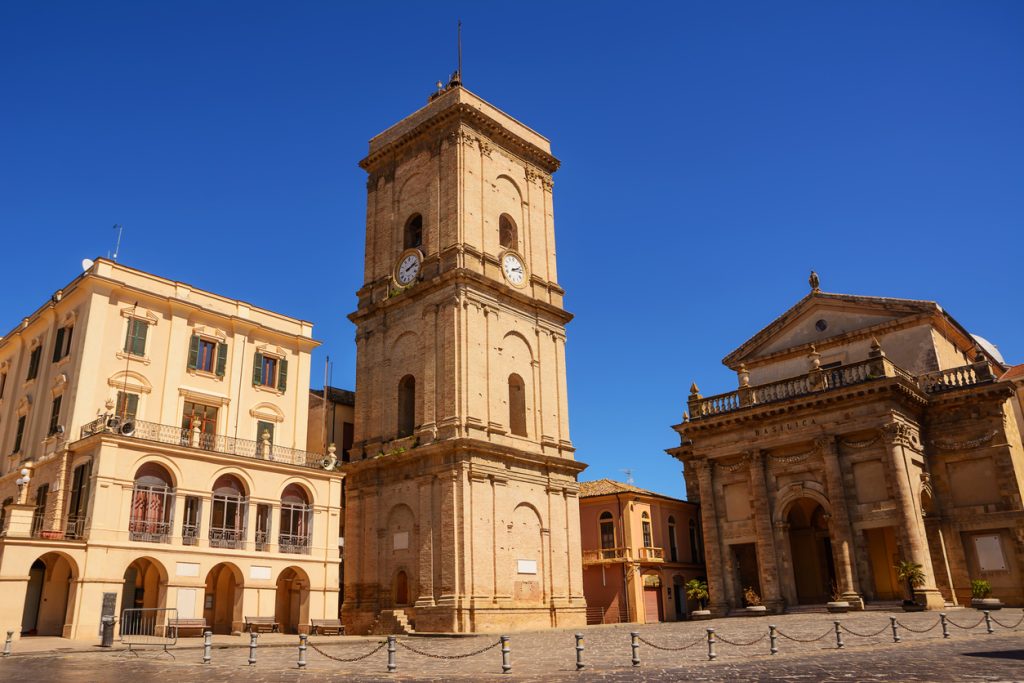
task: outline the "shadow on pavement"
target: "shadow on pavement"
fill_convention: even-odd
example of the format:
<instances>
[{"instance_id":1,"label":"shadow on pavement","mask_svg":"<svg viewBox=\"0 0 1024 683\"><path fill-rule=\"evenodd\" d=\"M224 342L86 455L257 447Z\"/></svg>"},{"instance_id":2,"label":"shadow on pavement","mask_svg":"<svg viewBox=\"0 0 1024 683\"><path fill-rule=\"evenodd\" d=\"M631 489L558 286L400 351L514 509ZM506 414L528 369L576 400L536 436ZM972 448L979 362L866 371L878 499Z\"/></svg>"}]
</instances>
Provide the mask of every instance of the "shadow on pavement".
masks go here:
<instances>
[{"instance_id":1,"label":"shadow on pavement","mask_svg":"<svg viewBox=\"0 0 1024 683\"><path fill-rule=\"evenodd\" d=\"M1006 650L1004 651L970 652L961 653L965 656L970 657L993 658L1007 659L1024 660L1024 650Z\"/></svg>"}]
</instances>

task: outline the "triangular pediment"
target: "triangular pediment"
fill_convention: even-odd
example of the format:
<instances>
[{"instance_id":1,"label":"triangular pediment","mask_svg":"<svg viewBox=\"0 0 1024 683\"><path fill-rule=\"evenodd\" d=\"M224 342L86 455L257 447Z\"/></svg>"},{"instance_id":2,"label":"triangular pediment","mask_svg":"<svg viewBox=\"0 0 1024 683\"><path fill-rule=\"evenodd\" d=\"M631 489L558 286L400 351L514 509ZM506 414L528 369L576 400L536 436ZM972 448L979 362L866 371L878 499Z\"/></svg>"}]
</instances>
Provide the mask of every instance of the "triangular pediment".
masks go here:
<instances>
[{"instance_id":1,"label":"triangular pediment","mask_svg":"<svg viewBox=\"0 0 1024 683\"><path fill-rule=\"evenodd\" d=\"M823 342L900 319L934 314L941 311L937 303L926 301L838 294L813 291L723 359L723 364L735 369L741 363L749 363L754 360Z\"/></svg>"}]
</instances>

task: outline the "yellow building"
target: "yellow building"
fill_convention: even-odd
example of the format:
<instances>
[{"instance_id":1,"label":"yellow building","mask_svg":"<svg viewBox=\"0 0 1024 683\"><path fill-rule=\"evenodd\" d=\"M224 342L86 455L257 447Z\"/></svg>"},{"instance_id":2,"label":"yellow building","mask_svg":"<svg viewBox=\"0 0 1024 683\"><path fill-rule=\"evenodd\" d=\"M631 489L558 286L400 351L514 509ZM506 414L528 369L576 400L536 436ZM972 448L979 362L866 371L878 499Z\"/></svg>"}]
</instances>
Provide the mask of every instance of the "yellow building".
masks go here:
<instances>
[{"instance_id":1,"label":"yellow building","mask_svg":"<svg viewBox=\"0 0 1024 683\"><path fill-rule=\"evenodd\" d=\"M239 632L247 616L272 617L286 631L303 630L314 618L337 618L341 475L333 470L333 456L306 452L311 350L316 346L309 323L100 259L0 340L0 501L4 502L0 541L0 629L77 638L95 638L103 612L118 615L126 608L175 608L179 618L203 619L216 632Z\"/></svg>"}]
</instances>

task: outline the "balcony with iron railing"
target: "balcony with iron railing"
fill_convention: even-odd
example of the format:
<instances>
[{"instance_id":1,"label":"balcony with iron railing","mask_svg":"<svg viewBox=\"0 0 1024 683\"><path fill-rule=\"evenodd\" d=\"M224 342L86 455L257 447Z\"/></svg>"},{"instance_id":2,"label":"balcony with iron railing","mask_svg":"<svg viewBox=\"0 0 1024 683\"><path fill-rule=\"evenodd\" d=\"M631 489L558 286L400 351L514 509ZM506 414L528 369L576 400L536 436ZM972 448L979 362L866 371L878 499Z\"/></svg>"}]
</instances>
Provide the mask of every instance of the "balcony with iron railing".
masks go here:
<instances>
[{"instance_id":1,"label":"balcony with iron railing","mask_svg":"<svg viewBox=\"0 0 1024 683\"><path fill-rule=\"evenodd\" d=\"M244 549L245 545L245 529L211 528L209 532L209 547L213 548L236 549Z\"/></svg>"},{"instance_id":2,"label":"balcony with iron railing","mask_svg":"<svg viewBox=\"0 0 1024 683\"><path fill-rule=\"evenodd\" d=\"M626 547L621 547L583 550L583 565L611 564L629 562L664 562L664 548L643 546L635 549Z\"/></svg>"},{"instance_id":3,"label":"balcony with iron railing","mask_svg":"<svg viewBox=\"0 0 1024 683\"><path fill-rule=\"evenodd\" d=\"M812 369L806 374L759 385L746 385L747 372L740 366L740 387L734 391L706 397L701 395L695 384L691 388L688 404L688 420L699 420L748 408L836 390L886 378L904 380L929 395L995 381L995 375L988 361L982 358L968 365L915 376L892 363L876 345L867 360L828 369L817 367L817 353L812 353Z\"/></svg>"},{"instance_id":4,"label":"balcony with iron railing","mask_svg":"<svg viewBox=\"0 0 1024 683\"><path fill-rule=\"evenodd\" d=\"M279 537L278 551L282 553L301 554L310 554L311 544L311 537L307 534L287 534L281 533Z\"/></svg>"},{"instance_id":5,"label":"balcony with iron railing","mask_svg":"<svg viewBox=\"0 0 1024 683\"><path fill-rule=\"evenodd\" d=\"M85 536L85 517L81 515L70 515L62 520L54 520L51 524L46 518L45 512L37 509L33 514L30 534L32 538L50 540L83 540Z\"/></svg>"},{"instance_id":6,"label":"balcony with iron railing","mask_svg":"<svg viewBox=\"0 0 1024 683\"><path fill-rule=\"evenodd\" d=\"M129 536L130 540L138 542L157 543L169 543L172 532L172 524L168 521L129 520Z\"/></svg>"},{"instance_id":7,"label":"balcony with iron railing","mask_svg":"<svg viewBox=\"0 0 1024 683\"><path fill-rule=\"evenodd\" d=\"M307 468L322 469L325 458L322 454L313 453L272 444L268 439L257 441L203 433L197 426L191 429L131 419L122 420L115 416L105 415L83 426L80 435L83 439L96 434L115 434L123 437L196 449L257 460L261 460Z\"/></svg>"}]
</instances>

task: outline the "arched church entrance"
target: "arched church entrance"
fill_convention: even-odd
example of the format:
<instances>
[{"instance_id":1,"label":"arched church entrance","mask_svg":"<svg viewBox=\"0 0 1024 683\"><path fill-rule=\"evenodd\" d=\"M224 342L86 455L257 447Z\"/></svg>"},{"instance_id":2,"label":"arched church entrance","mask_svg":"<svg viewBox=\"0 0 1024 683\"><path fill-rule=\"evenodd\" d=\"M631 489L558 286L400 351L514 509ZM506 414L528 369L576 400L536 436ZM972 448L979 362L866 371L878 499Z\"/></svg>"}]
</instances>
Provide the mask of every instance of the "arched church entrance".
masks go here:
<instances>
[{"instance_id":1,"label":"arched church entrance","mask_svg":"<svg viewBox=\"0 0 1024 683\"><path fill-rule=\"evenodd\" d=\"M243 582L240 570L232 563L220 563L212 568L207 576L205 590L204 615L213 632L219 634L230 634L234 632L240 632L243 620L242 610Z\"/></svg>"},{"instance_id":2,"label":"arched church entrance","mask_svg":"<svg viewBox=\"0 0 1024 683\"><path fill-rule=\"evenodd\" d=\"M296 634L308 631L309 621L309 578L301 568L290 567L282 571L277 581L275 608L275 619L284 633Z\"/></svg>"},{"instance_id":3,"label":"arched church entrance","mask_svg":"<svg viewBox=\"0 0 1024 683\"><path fill-rule=\"evenodd\" d=\"M21 631L22 635L63 636L68 620L69 607L73 602L73 583L77 575L77 569L69 558L59 553L45 553L31 565L23 613Z\"/></svg>"},{"instance_id":4,"label":"arched church entrance","mask_svg":"<svg viewBox=\"0 0 1024 683\"><path fill-rule=\"evenodd\" d=\"M404 569L397 572L395 579L394 598L395 606L407 606L409 603L409 596L408 577Z\"/></svg>"},{"instance_id":5,"label":"arched church entrance","mask_svg":"<svg viewBox=\"0 0 1024 683\"><path fill-rule=\"evenodd\" d=\"M793 503L787 515L789 530L794 579L799 604L820 604L828 601L836 581L833 557L828 528L828 517L821 504L811 498L800 498Z\"/></svg>"}]
</instances>

